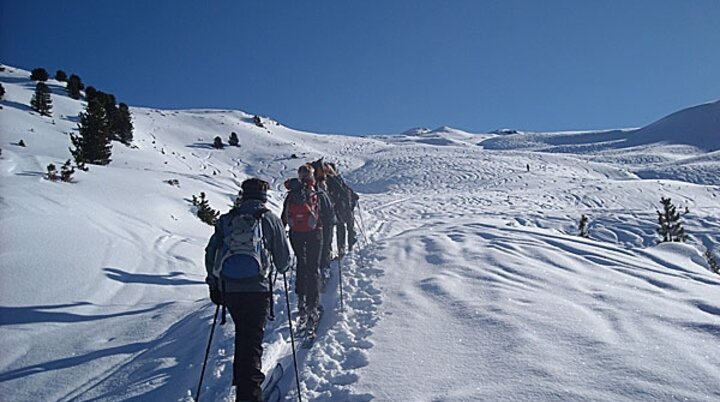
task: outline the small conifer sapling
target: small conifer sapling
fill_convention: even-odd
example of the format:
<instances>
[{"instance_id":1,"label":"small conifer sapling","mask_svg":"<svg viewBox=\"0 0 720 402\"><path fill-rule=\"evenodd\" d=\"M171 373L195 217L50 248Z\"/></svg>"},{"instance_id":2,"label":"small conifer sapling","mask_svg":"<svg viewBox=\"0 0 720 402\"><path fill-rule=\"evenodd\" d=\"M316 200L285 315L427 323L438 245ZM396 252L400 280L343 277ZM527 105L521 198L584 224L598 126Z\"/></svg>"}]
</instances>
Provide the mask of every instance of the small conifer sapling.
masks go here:
<instances>
[{"instance_id":1,"label":"small conifer sapling","mask_svg":"<svg viewBox=\"0 0 720 402\"><path fill-rule=\"evenodd\" d=\"M710 249L708 248L705 252L705 256L709 266L711 270L715 273L720 274L720 263Z\"/></svg>"},{"instance_id":2,"label":"small conifer sapling","mask_svg":"<svg viewBox=\"0 0 720 402\"><path fill-rule=\"evenodd\" d=\"M587 216L583 214L582 213L581 217L578 229L579 229L579 236L585 238L589 238L589 230L588 226L589 220Z\"/></svg>"},{"instance_id":3,"label":"small conifer sapling","mask_svg":"<svg viewBox=\"0 0 720 402\"><path fill-rule=\"evenodd\" d=\"M197 207L197 216L204 222L211 226L215 224L217 220L220 213L217 211L211 208L204 192L201 192L199 197L193 195L192 200L193 205Z\"/></svg>"},{"instance_id":4,"label":"small conifer sapling","mask_svg":"<svg viewBox=\"0 0 720 402\"><path fill-rule=\"evenodd\" d=\"M657 231L661 238L658 242L684 242L687 240L687 236L680 220L680 215L672 203L670 198L661 197L661 203L663 207L663 211L657 211L659 227Z\"/></svg>"},{"instance_id":5,"label":"small conifer sapling","mask_svg":"<svg viewBox=\"0 0 720 402\"><path fill-rule=\"evenodd\" d=\"M47 169L46 178L51 181L55 182L59 180L59 178L56 166L51 163L47 165Z\"/></svg>"},{"instance_id":6,"label":"small conifer sapling","mask_svg":"<svg viewBox=\"0 0 720 402\"><path fill-rule=\"evenodd\" d=\"M60 179L64 182L68 182L68 183L73 181L72 177L75 172L75 168L71 166L71 160L69 159L61 166Z\"/></svg>"},{"instance_id":7,"label":"small conifer sapling","mask_svg":"<svg viewBox=\"0 0 720 402\"><path fill-rule=\"evenodd\" d=\"M228 143L229 143L230 146L239 146L239 140L237 135L235 132L231 132Z\"/></svg>"}]
</instances>

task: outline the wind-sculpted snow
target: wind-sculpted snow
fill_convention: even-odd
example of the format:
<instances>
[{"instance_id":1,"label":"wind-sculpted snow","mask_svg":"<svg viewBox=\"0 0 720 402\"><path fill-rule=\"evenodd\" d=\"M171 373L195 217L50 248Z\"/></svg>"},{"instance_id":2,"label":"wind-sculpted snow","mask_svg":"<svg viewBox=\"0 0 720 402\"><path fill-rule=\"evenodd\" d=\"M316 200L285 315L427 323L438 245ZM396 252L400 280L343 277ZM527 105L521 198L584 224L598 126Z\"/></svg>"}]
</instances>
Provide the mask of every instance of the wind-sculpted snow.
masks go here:
<instances>
[{"instance_id":1,"label":"wind-sculpted snow","mask_svg":"<svg viewBox=\"0 0 720 402\"><path fill-rule=\"evenodd\" d=\"M670 399L711 400L720 396L717 385L720 354L708 348L720 340L719 300L715 295L720 278L708 276L698 252L686 245L663 256L664 247L650 253L654 258L611 245L529 228L507 226L501 221L468 218L432 223L376 243L381 260L368 268L383 267L383 301L378 313L384 317L375 328L375 347L370 350L370 366L361 374L358 389L370 392L380 400L666 400ZM676 258L677 269L667 269L668 258ZM688 373L693 373L693 385L688 387Z\"/></svg>"},{"instance_id":2,"label":"wind-sculpted snow","mask_svg":"<svg viewBox=\"0 0 720 402\"><path fill-rule=\"evenodd\" d=\"M131 107L136 134L131 148L114 142L112 164L75 173L74 184L52 183L44 178L47 164L63 164L84 103L66 97L61 83L49 80L53 93L53 117L41 117L27 107L34 87L28 72L8 67L0 76L6 92L0 113L0 390L3 400L22 401L192 401L215 309L209 301L205 284L204 247L213 229L195 217L190 198L204 191L213 208L228 211L244 178L257 175L271 182L268 205L277 214L282 208L285 179L294 176L300 164L322 157L335 163L361 197L355 218L361 242L341 263L344 311L340 309L340 272L337 263L322 299L325 310L313 348L298 350L301 390L306 401L494 400L719 400L720 276L711 273L702 253L720 246L720 161L717 154L676 140L688 114L681 113L647 129L654 145L617 146L632 130L585 133L508 133L477 135L450 128L419 130L396 136L356 137L307 133L288 128L266 116L259 128L247 112L219 110L171 111ZM284 401L297 400L282 277L275 285L275 321L268 321L263 366L268 371L280 362L287 368L280 382ZM228 324L216 330L201 399L230 401L234 328ZM671 197L690 236L688 244L657 245L656 220L661 197ZM692 134L712 124L713 115L693 113ZM235 131L241 147L212 148L214 136L226 140ZM590 239L577 238L579 218L588 215ZM669 127L674 129L670 141L655 142ZM294 276L290 274L290 303L295 307Z\"/></svg>"}]
</instances>

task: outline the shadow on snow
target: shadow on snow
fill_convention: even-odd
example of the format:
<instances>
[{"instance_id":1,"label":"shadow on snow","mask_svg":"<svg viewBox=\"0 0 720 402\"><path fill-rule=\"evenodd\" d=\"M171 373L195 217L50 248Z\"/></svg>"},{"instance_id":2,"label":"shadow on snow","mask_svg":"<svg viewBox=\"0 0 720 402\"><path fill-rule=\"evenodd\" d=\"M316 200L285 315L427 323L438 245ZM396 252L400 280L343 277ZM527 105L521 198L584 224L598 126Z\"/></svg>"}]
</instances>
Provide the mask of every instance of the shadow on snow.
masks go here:
<instances>
[{"instance_id":1,"label":"shadow on snow","mask_svg":"<svg viewBox=\"0 0 720 402\"><path fill-rule=\"evenodd\" d=\"M168 285L172 286L179 285L190 285L205 284L205 282L203 281L180 278L185 273L177 271L164 274L141 274L128 272L115 268L107 267L102 269L108 278L123 283L135 283L155 285Z\"/></svg>"}]
</instances>

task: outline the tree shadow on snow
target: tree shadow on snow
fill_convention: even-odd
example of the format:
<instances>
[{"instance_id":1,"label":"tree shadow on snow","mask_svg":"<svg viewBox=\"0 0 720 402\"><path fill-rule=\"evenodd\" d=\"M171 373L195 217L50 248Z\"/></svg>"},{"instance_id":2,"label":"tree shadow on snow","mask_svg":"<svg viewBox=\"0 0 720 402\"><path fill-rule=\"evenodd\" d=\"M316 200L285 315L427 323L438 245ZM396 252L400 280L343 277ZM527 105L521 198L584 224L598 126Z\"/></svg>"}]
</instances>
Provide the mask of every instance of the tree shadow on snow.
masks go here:
<instances>
[{"instance_id":1,"label":"tree shadow on snow","mask_svg":"<svg viewBox=\"0 0 720 402\"><path fill-rule=\"evenodd\" d=\"M78 115L66 115L60 118L63 120L65 120L74 123L79 123L80 121L80 116Z\"/></svg>"},{"instance_id":2,"label":"tree shadow on snow","mask_svg":"<svg viewBox=\"0 0 720 402\"><path fill-rule=\"evenodd\" d=\"M0 77L0 82L5 83L22 83L31 81L29 76L27 77Z\"/></svg>"},{"instance_id":3,"label":"tree shadow on snow","mask_svg":"<svg viewBox=\"0 0 720 402\"><path fill-rule=\"evenodd\" d=\"M2 373L0 373L0 382L7 381L39 373L45 373L56 370L65 369L77 366L110 356L119 355L134 355L157 347L164 344L166 341L161 338L145 342L138 342L104 348L99 350L92 351L83 355L68 357L42 363L35 364ZM39 306L23 307L18 309L29 309L34 312L37 309L54 309L66 307L70 307L91 304L86 302L54 306ZM125 313L108 315L107 317L134 314L160 309L173 303L163 303L151 308ZM6 310L10 308L2 308L0 316L4 319L8 316ZM165 336L170 335L170 330ZM65 313L55 313L58 314L67 314ZM27 311L21 315L27 314Z\"/></svg>"},{"instance_id":4,"label":"tree shadow on snow","mask_svg":"<svg viewBox=\"0 0 720 402\"><path fill-rule=\"evenodd\" d=\"M212 144L208 143L199 143L197 142L186 146L189 148L206 149L215 149Z\"/></svg>"},{"instance_id":5,"label":"tree shadow on snow","mask_svg":"<svg viewBox=\"0 0 720 402\"><path fill-rule=\"evenodd\" d=\"M102 269L108 278L124 283L137 283L155 285L169 285L173 286L178 285L190 285L205 284L204 281L193 280L184 278L178 278L185 273L176 271L166 274L140 274L127 272L116 268L107 267Z\"/></svg>"},{"instance_id":6,"label":"tree shadow on snow","mask_svg":"<svg viewBox=\"0 0 720 402\"><path fill-rule=\"evenodd\" d=\"M3 100L0 104L4 105L5 106L12 107L18 109L22 111L33 112L33 110L29 105L13 101L7 100Z\"/></svg>"},{"instance_id":7,"label":"tree shadow on snow","mask_svg":"<svg viewBox=\"0 0 720 402\"><path fill-rule=\"evenodd\" d=\"M110 318L136 315L150 312L163 307L172 303L164 303L148 308L136 310L126 311L116 313L87 315L66 311L61 311L61 309L69 309L82 306L99 306L86 302L77 302L72 304L52 305L42 305L15 307L10 307L0 306L0 326L22 324L45 323L68 323L83 322L99 320Z\"/></svg>"},{"instance_id":8,"label":"tree shadow on snow","mask_svg":"<svg viewBox=\"0 0 720 402\"><path fill-rule=\"evenodd\" d=\"M41 177L45 176L45 173L41 172L27 171L22 171L24 172L16 173L16 176L35 177ZM18 144L14 144L12 145L16 145Z\"/></svg>"},{"instance_id":9,"label":"tree shadow on snow","mask_svg":"<svg viewBox=\"0 0 720 402\"><path fill-rule=\"evenodd\" d=\"M153 342L139 342L137 343L129 344L116 347L99 350L80 356L69 357L25 367L0 374L0 382L7 381L34 374L63 369L80 365L98 359L115 355L131 355L147 349Z\"/></svg>"},{"instance_id":10,"label":"tree shadow on snow","mask_svg":"<svg viewBox=\"0 0 720 402\"><path fill-rule=\"evenodd\" d=\"M155 339L112 346L88 352L84 354L31 365L0 374L0 381L7 381L36 374L69 368L79 370L81 365L92 364L96 361L113 356L133 356L128 360L116 366L101 377L99 382L92 387L97 396L92 400L117 399L118 388L125 390L124 401L178 400L186 394L188 385L197 381L213 310L206 308L202 308L177 321ZM76 398L77 390L68 395L69 399ZM148 386L148 379L154 379L152 388ZM169 361L178 362L168 365Z\"/></svg>"}]
</instances>

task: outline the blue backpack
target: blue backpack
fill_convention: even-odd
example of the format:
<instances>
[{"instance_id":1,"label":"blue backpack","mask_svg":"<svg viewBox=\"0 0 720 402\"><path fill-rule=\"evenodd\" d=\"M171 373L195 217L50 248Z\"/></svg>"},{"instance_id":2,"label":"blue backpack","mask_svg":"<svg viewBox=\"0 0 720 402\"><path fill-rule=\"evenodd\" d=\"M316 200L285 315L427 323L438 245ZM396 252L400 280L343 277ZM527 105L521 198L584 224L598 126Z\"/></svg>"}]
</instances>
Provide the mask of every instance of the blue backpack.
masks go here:
<instances>
[{"instance_id":1,"label":"blue backpack","mask_svg":"<svg viewBox=\"0 0 720 402\"><path fill-rule=\"evenodd\" d=\"M223 223L223 245L221 249L221 256L220 263L213 268L213 274L221 280L230 281L242 281L268 277L270 268L269 254L266 249L262 226L262 216L267 210L260 210L254 214L237 214L229 216Z\"/></svg>"}]
</instances>

